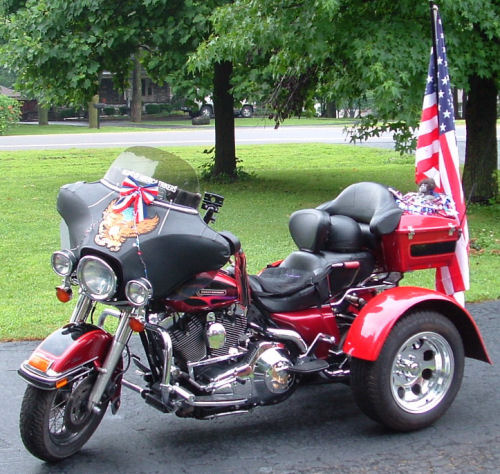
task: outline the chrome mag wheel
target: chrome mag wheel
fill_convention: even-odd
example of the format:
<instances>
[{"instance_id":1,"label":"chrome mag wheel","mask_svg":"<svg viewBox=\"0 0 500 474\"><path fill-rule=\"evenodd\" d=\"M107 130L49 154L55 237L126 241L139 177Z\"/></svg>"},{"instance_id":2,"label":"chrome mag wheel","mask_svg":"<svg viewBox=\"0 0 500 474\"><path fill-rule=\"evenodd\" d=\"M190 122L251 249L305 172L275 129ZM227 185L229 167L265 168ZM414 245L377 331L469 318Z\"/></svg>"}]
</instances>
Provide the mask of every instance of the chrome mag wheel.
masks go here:
<instances>
[{"instance_id":1,"label":"chrome mag wheel","mask_svg":"<svg viewBox=\"0 0 500 474\"><path fill-rule=\"evenodd\" d=\"M410 413L425 413L440 403L448 391L453 379L454 369L454 357L452 348L446 339L438 333L432 332L423 332L411 337L400 346L392 367L391 388L394 399L401 408Z\"/></svg>"}]
</instances>

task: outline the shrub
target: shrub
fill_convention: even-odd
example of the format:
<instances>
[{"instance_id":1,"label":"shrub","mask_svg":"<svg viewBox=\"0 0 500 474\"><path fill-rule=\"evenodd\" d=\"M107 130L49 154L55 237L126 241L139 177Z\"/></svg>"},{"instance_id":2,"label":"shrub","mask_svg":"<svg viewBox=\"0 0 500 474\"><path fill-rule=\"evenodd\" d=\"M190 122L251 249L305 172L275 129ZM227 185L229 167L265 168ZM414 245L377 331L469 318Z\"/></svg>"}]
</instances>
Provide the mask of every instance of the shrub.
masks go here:
<instances>
[{"instance_id":1,"label":"shrub","mask_svg":"<svg viewBox=\"0 0 500 474\"><path fill-rule=\"evenodd\" d=\"M122 115L128 115L130 111L129 107L125 106L120 106L119 109L119 114Z\"/></svg>"},{"instance_id":2,"label":"shrub","mask_svg":"<svg viewBox=\"0 0 500 474\"><path fill-rule=\"evenodd\" d=\"M109 116L115 115L116 111L114 107L104 107L103 110L103 114Z\"/></svg>"},{"instance_id":3,"label":"shrub","mask_svg":"<svg viewBox=\"0 0 500 474\"><path fill-rule=\"evenodd\" d=\"M21 112L20 107L20 103L15 99L10 98L4 95L0 95L0 135L4 135L11 126L15 125L19 121Z\"/></svg>"},{"instance_id":4,"label":"shrub","mask_svg":"<svg viewBox=\"0 0 500 474\"><path fill-rule=\"evenodd\" d=\"M76 109L73 107L70 107L66 108L60 108L56 110L54 115L56 120L63 120L67 118L72 118L76 116L77 114Z\"/></svg>"},{"instance_id":5,"label":"shrub","mask_svg":"<svg viewBox=\"0 0 500 474\"><path fill-rule=\"evenodd\" d=\"M161 112L161 106L158 104L146 104L145 106L145 110L146 114L157 114Z\"/></svg>"}]
</instances>

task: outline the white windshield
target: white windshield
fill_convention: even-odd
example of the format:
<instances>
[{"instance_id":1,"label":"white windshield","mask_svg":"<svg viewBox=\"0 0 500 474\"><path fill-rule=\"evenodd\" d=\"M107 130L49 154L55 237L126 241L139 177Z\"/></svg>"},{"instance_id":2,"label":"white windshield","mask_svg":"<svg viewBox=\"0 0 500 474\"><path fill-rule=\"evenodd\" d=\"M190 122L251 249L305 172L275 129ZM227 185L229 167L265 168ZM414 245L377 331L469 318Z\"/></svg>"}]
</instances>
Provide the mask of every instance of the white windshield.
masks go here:
<instances>
[{"instance_id":1,"label":"white windshield","mask_svg":"<svg viewBox=\"0 0 500 474\"><path fill-rule=\"evenodd\" d=\"M186 162L174 154L154 148L146 147L133 147L122 152L112 164L102 180L116 187L120 187L126 178L130 177L144 184L158 183L162 187L170 191L175 190L172 188L177 188L194 193L199 193L199 183L194 169Z\"/></svg>"}]
</instances>

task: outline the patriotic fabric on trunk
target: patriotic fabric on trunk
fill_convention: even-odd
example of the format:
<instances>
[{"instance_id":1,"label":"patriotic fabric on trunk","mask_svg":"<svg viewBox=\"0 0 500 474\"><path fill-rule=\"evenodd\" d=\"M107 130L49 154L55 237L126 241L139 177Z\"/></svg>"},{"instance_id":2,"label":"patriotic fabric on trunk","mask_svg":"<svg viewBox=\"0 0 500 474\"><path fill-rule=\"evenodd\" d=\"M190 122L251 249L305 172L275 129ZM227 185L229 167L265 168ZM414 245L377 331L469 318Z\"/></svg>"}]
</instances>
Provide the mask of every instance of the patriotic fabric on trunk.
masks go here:
<instances>
[{"instance_id":1,"label":"patriotic fabric on trunk","mask_svg":"<svg viewBox=\"0 0 500 474\"><path fill-rule=\"evenodd\" d=\"M129 176L123 181L120 191L120 198L113 207L113 211L119 213L124 211L130 207L132 208L135 222L138 223L144 220L146 215L146 206L152 203L154 199L158 196L158 184L148 184L141 186L135 179Z\"/></svg>"},{"instance_id":2,"label":"patriotic fabric on trunk","mask_svg":"<svg viewBox=\"0 0 500 474\"><path fill-rule=\"evenodd\" d=\"M462 234L457 244L455 255L451 265L437 269L436 276L436 289L450 295L455 295L456 300L463 304L463 291L469 289L469 276L468 253L469 242L466 215L466 208L459 170L459 156L456 141L454 118L453 100L448 69L444 36L441 20L436 5L433 12L435 35L435 41L431 53L416 152L416 183L426 178L432 178L436 184L435 191L447 194L453 199L462 230Z\"/></svg>"}]
</instances>

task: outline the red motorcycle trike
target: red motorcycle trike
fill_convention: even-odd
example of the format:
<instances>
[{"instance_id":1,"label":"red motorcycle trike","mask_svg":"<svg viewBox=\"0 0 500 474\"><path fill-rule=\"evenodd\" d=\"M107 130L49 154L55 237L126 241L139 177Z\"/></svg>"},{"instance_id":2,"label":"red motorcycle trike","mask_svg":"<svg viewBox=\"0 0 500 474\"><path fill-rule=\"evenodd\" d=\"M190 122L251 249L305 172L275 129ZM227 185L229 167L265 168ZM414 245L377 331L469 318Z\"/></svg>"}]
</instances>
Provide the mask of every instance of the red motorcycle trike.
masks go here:
<instances>
[{"instance_id":1,"label":"red motorcycle trike","mask_svg":"<svg viewBox=\"0 0 500 474\"><path fill-rule=\"evenodd\" d=\"M122 386L136 391L149 404L162 412L203 419L242 412L285 400L299 385L319 380L349 384L358 405L371 418L395 430L407 431L423 428L436 421L451 404L461 385L465 356L490 361L473 317L451 297L425 288L397 286L405 271L445 266L453 254L461 228L455 217L403 213L390 190L381 184L367 182L351 184L334 199L315 208L293 212L288 226L298 249L256 275L247 275L245 257L238 238L228 232L216 232L209 225L224 199L216 194L199 195L195 172L172 154L153 149L133 148L122 153L99 182L77 182L60 188L57 208L63 219L62 248L51 256L53 269L63 280L56 293L61 302L71 300L72 286L78 287L78 298L69 323L47 337L21 366L19 373L28 383L21 410L20 425L22 440L31 453L48 462L63 459L78 451L96 429L108 406L114 414L119 409ZM132 363L142 375L142 385L125 380L125 372ZM128 343L132 334L137 333L145 353L132 354ZM113 335L103 328L108 316L119 319ZM197 208L207 211L202 219Z\"/></svg>"}]
</instances>

